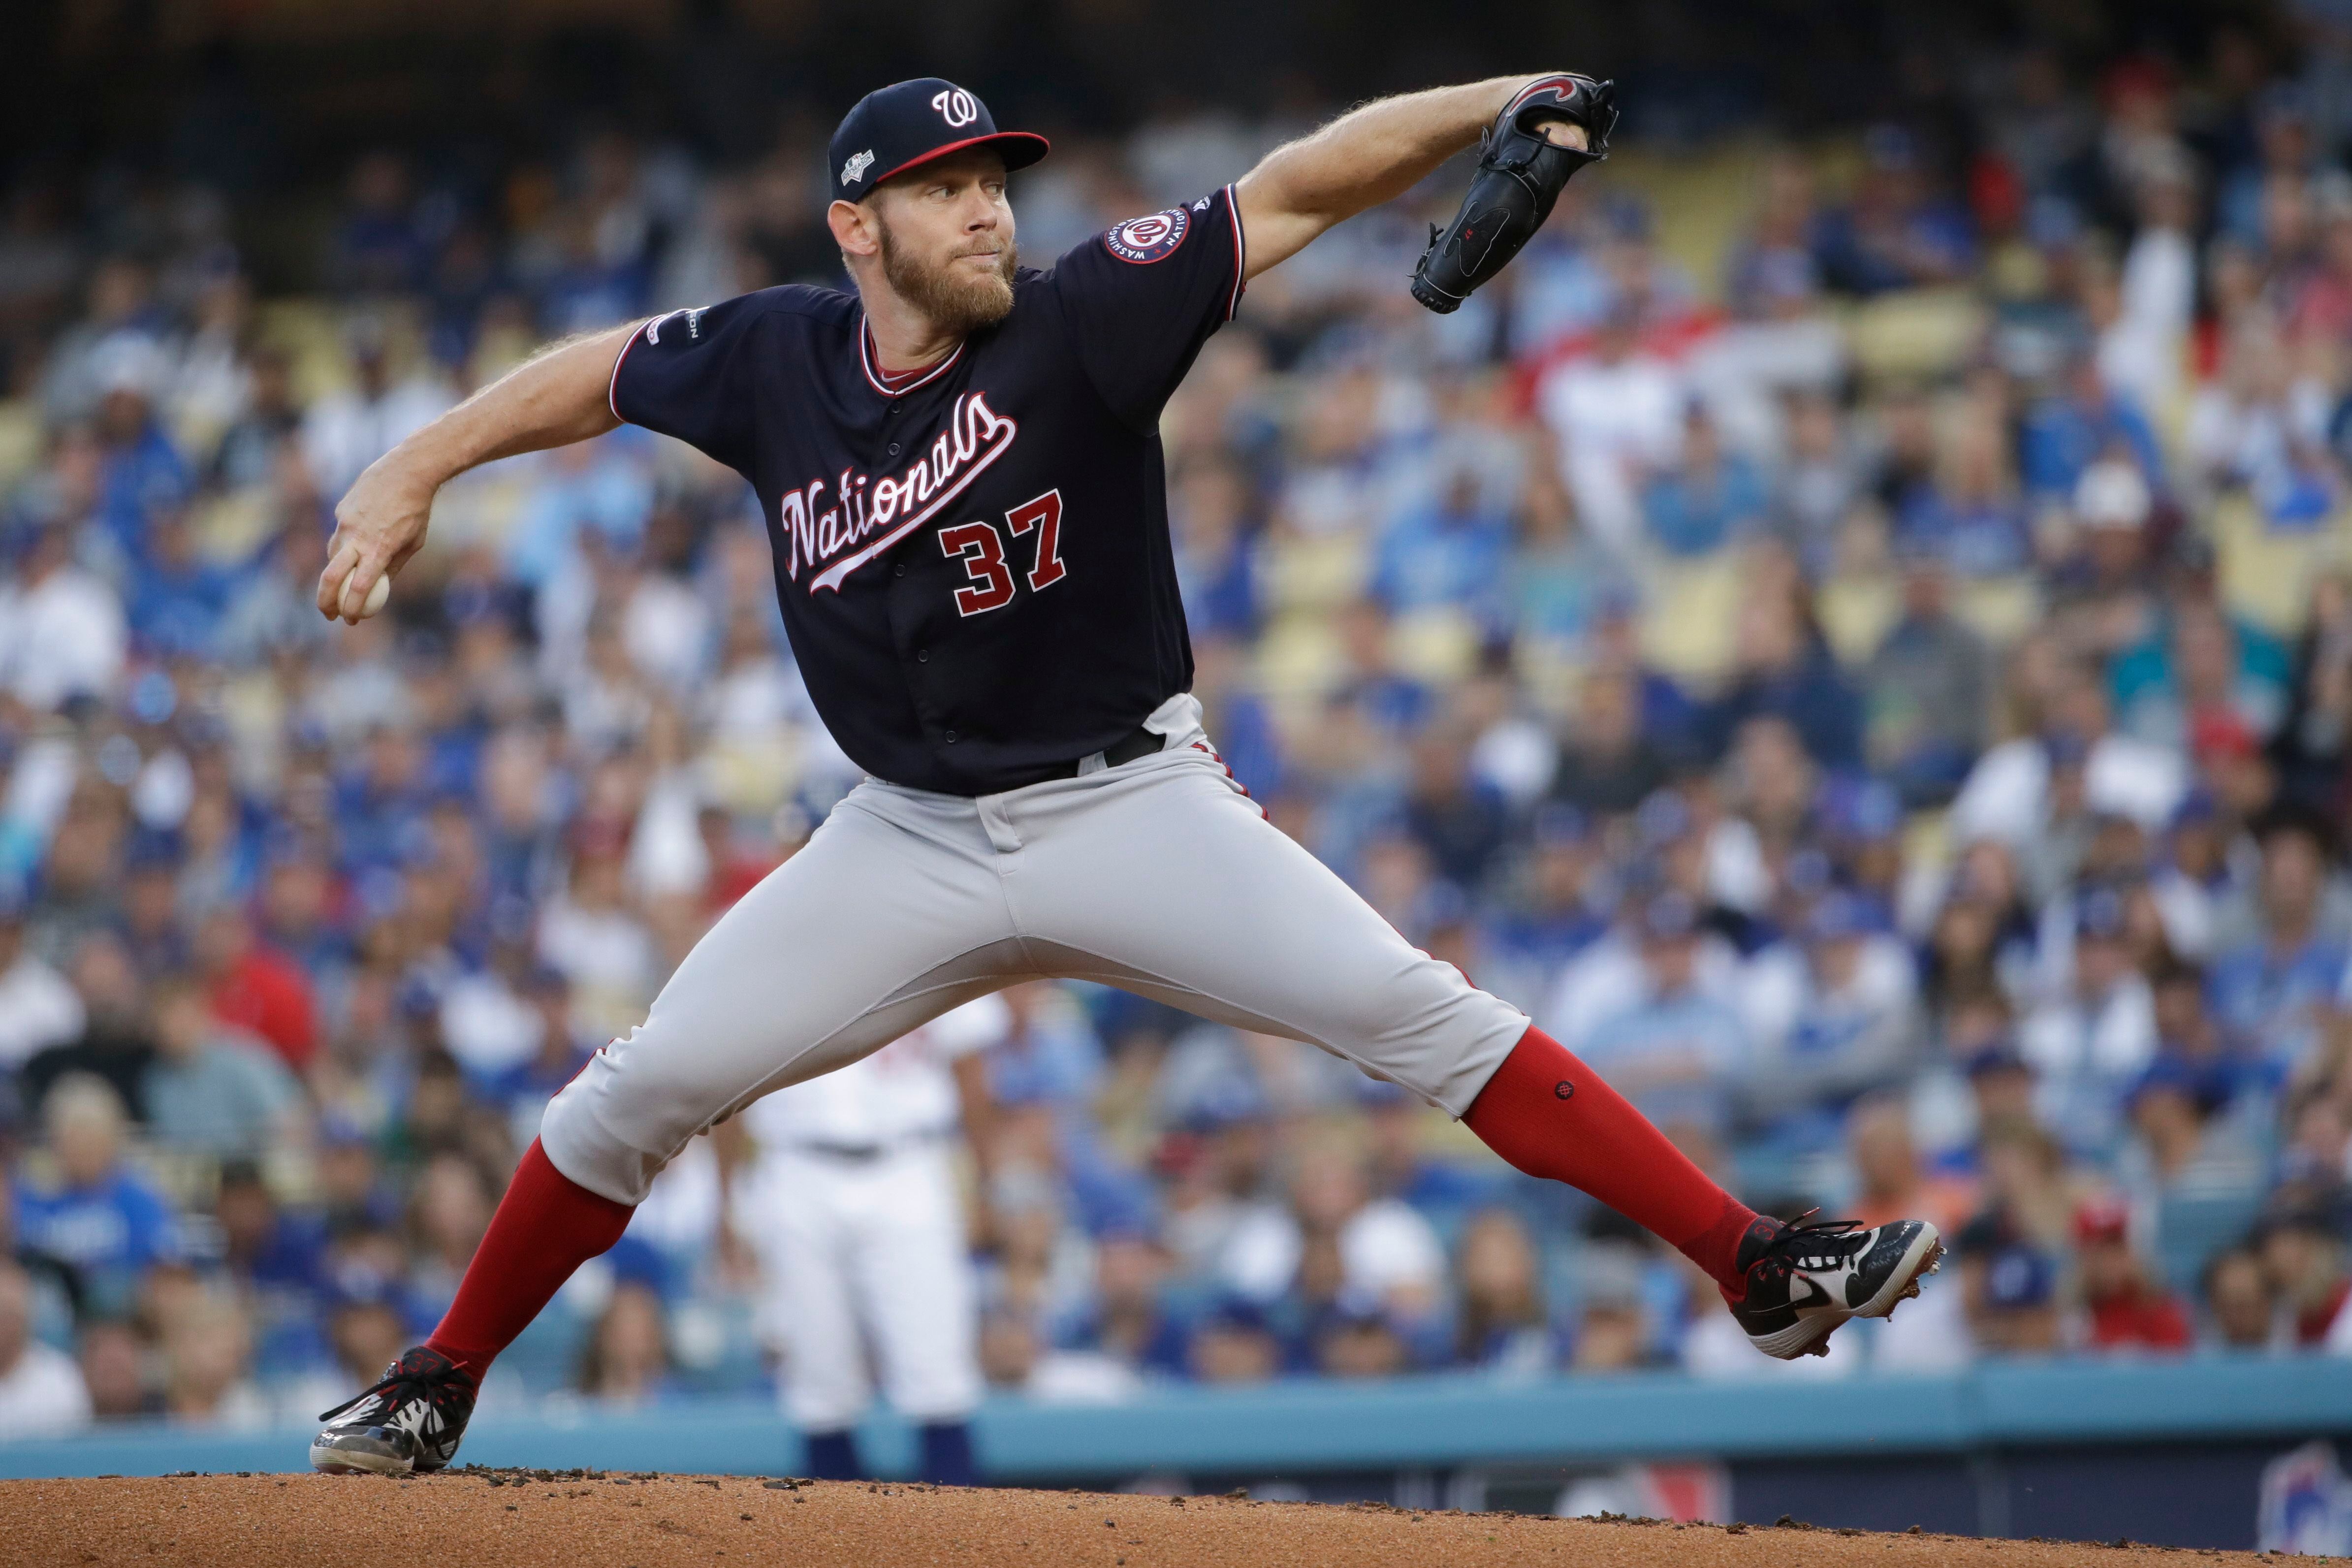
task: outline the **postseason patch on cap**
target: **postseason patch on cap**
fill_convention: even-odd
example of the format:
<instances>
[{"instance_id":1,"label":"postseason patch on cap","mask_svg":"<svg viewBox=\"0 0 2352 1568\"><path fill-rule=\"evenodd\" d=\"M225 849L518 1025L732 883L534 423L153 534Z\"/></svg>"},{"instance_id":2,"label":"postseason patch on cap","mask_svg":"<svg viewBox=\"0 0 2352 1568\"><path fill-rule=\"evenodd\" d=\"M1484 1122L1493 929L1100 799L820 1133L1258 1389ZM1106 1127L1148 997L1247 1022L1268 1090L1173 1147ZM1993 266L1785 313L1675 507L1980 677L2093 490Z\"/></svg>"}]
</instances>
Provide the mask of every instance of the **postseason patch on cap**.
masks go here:
<instances>
[{"instance_id":1,"label":"postseason patch on cap","mask_svg":"<svg viewBox=\"0 0 2352 1568\"><path fill-rule=\"evenodd\" d=\"M1136 265L1155 262L1171 254L1181 245L1189 228L1189 216L1183 207L1180 206L1126 221L1106 232L1103 237L1107 248L1120 259Z\"/></svg>"}]
</instances>

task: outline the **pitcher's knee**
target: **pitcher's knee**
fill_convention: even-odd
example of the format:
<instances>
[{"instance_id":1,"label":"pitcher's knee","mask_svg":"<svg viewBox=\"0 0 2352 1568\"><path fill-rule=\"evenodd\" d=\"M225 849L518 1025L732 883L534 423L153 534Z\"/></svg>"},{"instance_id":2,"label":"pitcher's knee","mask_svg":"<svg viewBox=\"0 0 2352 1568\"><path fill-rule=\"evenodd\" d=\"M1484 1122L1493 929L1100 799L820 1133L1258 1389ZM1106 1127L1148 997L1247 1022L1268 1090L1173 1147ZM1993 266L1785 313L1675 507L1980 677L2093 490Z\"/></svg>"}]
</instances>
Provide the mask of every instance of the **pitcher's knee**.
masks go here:
<instances>
[{"instance_id":1,"label":"pitcher's knee","mask_svg":"<svg viewBox=\"0 0 2352 1568\"><path fill-rule=\"evenodd\" d=\"M724 1090L713 1088L705 1092L677 1078L635 1071L609 1047L593 1057L578 1076L551 1100L543 1116L540 1137L548 1157L565 1176L591 1191L630 1205L643 1201L654 1179L681 1146L724 1110Z\"/></svg>"},{"instance_id":2,"label":"pitcher's knee","mask_svg":"<svg viewBox=\"0 0 2352 1568\"><path fill-rule=\"evenodd\" d=\"M1343 1055L1419 1094L1454 1116L1460 1117L1529 1026L1526 1016L1506 1002L1470 986L1447 966L1448 984L1433 988L1435 994L1396 997L1392 1007L1362 1019L1353 1038L1343 1042Z\"/></svg>"}]
</instances>

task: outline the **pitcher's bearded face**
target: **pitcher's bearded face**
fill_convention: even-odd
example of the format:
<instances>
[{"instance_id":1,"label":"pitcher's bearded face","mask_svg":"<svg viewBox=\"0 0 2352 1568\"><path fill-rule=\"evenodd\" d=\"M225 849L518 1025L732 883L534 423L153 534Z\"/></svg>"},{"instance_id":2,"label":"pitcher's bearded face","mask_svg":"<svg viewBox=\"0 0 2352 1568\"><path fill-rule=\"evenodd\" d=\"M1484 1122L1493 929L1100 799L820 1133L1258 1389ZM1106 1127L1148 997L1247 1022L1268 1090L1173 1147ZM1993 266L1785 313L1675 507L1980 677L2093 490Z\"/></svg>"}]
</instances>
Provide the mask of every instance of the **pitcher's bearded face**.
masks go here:
<instances>
[{"instance_id":1,"label":"pitcher's bearded face","mask_svg":"<svg viewBox=\"0 0 2352 1568\"><path fill-rule=\"evenodd\" d=\"M919 309L943 331L961 336L1002 321L1013 307L1017 249L1009 234L958 232L949 243L925 242L918 224L902 230L885 212L876 210L880 260L885 279L898 295Z\"/></svg>"}]
</instances>

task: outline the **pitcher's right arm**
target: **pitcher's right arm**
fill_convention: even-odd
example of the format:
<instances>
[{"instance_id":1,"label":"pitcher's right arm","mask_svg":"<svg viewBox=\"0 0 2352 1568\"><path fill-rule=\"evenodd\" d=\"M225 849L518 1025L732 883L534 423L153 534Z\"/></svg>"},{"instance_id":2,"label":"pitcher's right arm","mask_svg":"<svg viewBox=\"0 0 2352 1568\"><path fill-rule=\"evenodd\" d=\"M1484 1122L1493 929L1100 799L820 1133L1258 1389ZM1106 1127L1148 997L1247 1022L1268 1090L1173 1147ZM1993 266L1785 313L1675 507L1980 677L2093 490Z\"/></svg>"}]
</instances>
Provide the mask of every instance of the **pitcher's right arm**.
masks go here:
<instances>
[{"instance_id":1,"label":"pitcher's right arm","mask_svg":"<svg viewBox=\"0 0 2352 1568\"><path fill-rule=\"evenodd\" d=\"M446 481L484 462L593 438L619 426L608 398L616 360L625 342L645 324L640 321L563 342L544 350L401 442L365 470L341 500L316 601L322 616L356 625L365 613L369 593L379 578L397 573L424 543L433 497Z\"/></svg>"}]
</instances>

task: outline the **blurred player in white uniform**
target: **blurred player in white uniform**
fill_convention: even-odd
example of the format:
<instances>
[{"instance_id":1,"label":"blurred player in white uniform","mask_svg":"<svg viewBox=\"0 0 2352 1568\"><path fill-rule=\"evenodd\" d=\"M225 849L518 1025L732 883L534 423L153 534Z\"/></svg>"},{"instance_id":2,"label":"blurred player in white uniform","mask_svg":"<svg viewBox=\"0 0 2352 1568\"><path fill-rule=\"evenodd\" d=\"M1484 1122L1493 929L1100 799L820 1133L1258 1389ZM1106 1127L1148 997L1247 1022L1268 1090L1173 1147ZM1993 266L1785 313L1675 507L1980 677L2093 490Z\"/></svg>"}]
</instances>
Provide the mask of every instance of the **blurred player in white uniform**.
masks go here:
<instances>
[{"instance_id":1,"label":"blurred player in white uniform","mask_svg":"<svg viewBox=\"0 0 2352 1568\"><path fill-rule=\"evenodd\" d=\"M991 1107L982 1050L1005 1037L1012 1019L1005 1003L992 994L958 1008L840 1070L772 1093L743 1112L755 1153L735 1185L730 1210L734 1229L757 1253L765 1286L764 1326L784 1352L783 1405L808 1442L807 1470L820 1479L852 1479L863 1473L852 1432L878 1391L921 1435L920 1479L939 1484L975 1484L968 1420L983 1388L977 1359L976 1304L966 1219L952 1158L960 1127L984 1165Z\"/></svg>"}]
</instances>

